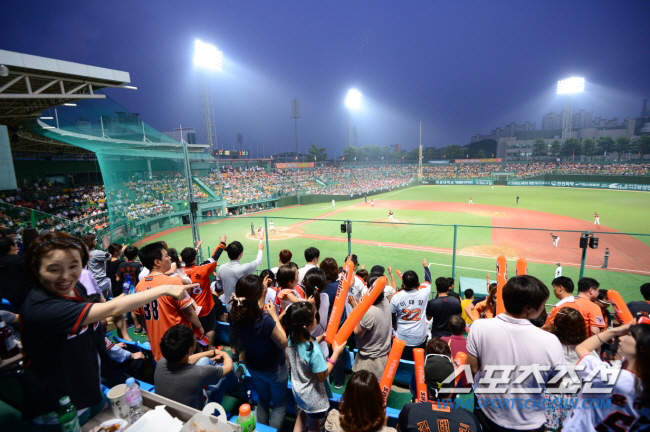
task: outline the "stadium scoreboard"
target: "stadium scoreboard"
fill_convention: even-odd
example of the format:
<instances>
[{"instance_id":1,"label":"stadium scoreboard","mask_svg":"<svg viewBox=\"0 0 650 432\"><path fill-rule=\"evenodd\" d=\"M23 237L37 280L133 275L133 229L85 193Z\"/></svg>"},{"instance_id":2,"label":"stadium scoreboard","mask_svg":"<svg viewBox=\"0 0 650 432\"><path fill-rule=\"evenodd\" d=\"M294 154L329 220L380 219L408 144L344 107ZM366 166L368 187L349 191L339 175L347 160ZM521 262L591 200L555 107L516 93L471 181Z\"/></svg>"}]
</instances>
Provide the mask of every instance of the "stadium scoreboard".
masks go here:
<instances>
[{"instance_id":1,"label":"stadium scoreboard","mask_svg":"<svg viewBox=\"0 0 650 432\"><path fill-rule=\"evenodd\" d=\"M249 156L249 151L247 150L217 150L216 152L216 156L221 157L233 157L235 156L240 157L245 156Z\"/></svg>"}]
</instances>

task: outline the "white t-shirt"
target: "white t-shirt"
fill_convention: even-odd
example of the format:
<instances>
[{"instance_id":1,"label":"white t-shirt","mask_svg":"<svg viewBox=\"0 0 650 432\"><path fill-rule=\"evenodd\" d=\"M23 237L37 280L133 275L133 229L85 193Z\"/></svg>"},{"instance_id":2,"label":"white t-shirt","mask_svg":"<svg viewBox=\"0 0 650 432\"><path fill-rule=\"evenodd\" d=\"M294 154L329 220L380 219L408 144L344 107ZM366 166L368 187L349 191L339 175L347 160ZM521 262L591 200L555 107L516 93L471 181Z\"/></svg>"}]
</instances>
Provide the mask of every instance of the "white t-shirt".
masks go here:
<instances>
[{"instance_id":1,"label":"white t-shirt","mask_svg":"<svg viewBox=\"0 0 650 432\"><path fill-rule=\"evenodd\" d=\"M613 386L609 386L601 380L602 372L596 373L592 386L596 388L614 388L610 393L583 393L584 386L578 396L577 404L564 423L563 431L586 431L596 430L599 426L604 430L633 430L633 422L637 422L639 426L646 425L650 422L650 409L646 408L641 410L635 408L635 402L640 403L637 397L636 386L637 377L631 371L621 370L617 380ZM585 355L577 364L577 366L584 366L584 370L576 370L576 374L583 380L596 370L612 369L613 368L594 355ZM609 408L591 408L599 404L595 401L604 401L608 399L612 400ZM605 380L615 375L605 374ZM621 429L614 429L614 423ZM583 403L589 407L583 408Z\"/></svg>"},{"instance_id":2,"label":"white t-shirt","mask_svg":"<svg viewBox=\"0 0 650 432\"><path fill-rule=\"evenodd\" d=\"M299 278L298 279L298 284L301 285L307 271L313 268L316 268L316 266L312 264L308 263L303 267L304 268L299 269L298 274Z\"/></svg>"},{"instance_id":3,"label":"white t-shirt","mask_svg":"<svg viewBox=\"0 0 650 432\"><path fill-rule=\"evenodd\" d=\"M349 294L353 295L355 299L355 300L359 301L362 297L362 292L365 287L365 284L361 278L355 275L352 283L349 289Z\"/></svg>"},{"instance_id":4,"label":"white t-shirt","mask_svg":"<svg viewBox=\"0 0 650 432\"><path fill-rule=\"evenodd\" d=\"M535 409L533 405L543 406L543 392L534 393L534 389L544 388L545 384L556 371L554 367L565 363L564 349L556 336L533 325L529 320L513 318L505 314L500 314L495 318L478 320L473 323L467 341L467 352L479 360L481 368L474 378L474 391L481 404L483 413L491 420L500 426L513 429L533 429L541 427L546 421L544 409ZM499 377L506 373L503 368L511 365L510 379L507 384L498 384L497 389L507 388L506 393L497 393L494 389L488 394L476 391L490 386L488 382L480 382L482 376ZM522 383L514 384L515 379L526 372L521 367L529 367L534 364L551 367L551 371L539 371L545 383L538 383L531 373ZM523 398L532 400L529 407L508 407L509 400ZM529 393L517 393L517 389L531 389ZM484 401L491 398L491 405ZM494 408L496 399L498 408ZM491 371L489 366L495 366Z\"/></svg>"},{"instance_id":5,"label":"white t-shirt","mask_svg":"<svg viewBox=\"0 0 650 432\"><path fill-rule=\"evenodd\" d=\"M390 302L391 312L397 314L397 324L396 337L405 342L407 346L416 346L421 344L426 340L427 334L426 307L430 293L430 286L409 291L405 290L400 291L393 296Z\"/></svg>"}]
</instances>

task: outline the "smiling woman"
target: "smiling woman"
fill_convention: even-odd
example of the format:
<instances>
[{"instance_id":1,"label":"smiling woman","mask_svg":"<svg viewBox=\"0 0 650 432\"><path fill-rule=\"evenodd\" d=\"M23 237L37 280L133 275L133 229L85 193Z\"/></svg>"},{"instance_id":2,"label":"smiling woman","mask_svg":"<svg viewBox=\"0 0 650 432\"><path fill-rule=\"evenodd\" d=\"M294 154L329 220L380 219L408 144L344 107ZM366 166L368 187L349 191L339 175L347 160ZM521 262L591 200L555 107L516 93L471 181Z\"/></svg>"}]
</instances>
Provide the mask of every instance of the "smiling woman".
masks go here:
<instances>
[{"instance_id":1,"label":"smiling woman","mask_svg":"<svg viewBox=\"0 0 650 432\"><path fill-rule=\"evenodd\" d=\"M87 420L95 408L101 408L103 401L100 385L99 359L106 354L103 335L99 322L107 317L119 315L137 308L165 295L181 298L186 288L193 288L199 285L162 285L143 292L117 298L104 303L89 303L85 288L78 282L82 269L88 264L89 256L87 248L79 239L61 232L51 232L37 237L32 243L25 256L25 269L38 284L28 295L21 309L23 324L22 337L27 366L23 386L24 401L23 418L41 424L57 424L58 400L66 395L80 410L80 421Z\"/></svg>"}]
</instances>

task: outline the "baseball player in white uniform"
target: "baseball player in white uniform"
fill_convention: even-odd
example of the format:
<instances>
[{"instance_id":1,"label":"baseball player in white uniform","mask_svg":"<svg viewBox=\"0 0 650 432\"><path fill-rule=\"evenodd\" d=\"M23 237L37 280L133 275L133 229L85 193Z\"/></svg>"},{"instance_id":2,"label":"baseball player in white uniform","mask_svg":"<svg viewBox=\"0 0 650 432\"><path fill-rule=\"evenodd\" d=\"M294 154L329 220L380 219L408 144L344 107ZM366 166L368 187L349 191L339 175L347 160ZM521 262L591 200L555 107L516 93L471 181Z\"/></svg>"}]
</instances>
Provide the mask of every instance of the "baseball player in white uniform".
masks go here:
<instances>
[{"instance_id":1,"label":"baseball player in white uniform","mask_svg":"<svg viewBox=\"0 0 650 432\"><path fill-rule=\"evenodd\" d=\"M551 233L552 241L553 246L557 248L558 246L559 241L560 237Z\"/></svg>"},{"instance_id":2,"label":"baseball player in white uniform","mask_svg":"<svg viewBox=\"0 0 650 432\"><path fill-rule=\"evenodd\" d=\"M555 272L555 278L562 276L562 268L561 263L557 263L557 266Z\"/></svg>"},{"instance_id":3,"label":"baseball player in white uniform","mask_svg":"<svg viewBox=\"0 0 650 432\"><path fill-rule=\"evenodd\" d=\"M599 216L597 212L595 212L594 215L594 225L600 225L600 220Z\"/></svg>"},{"instance_id":4,"label":"baseball player in white uniform","mask_svg":"<svg viewBox=\"0 0 650 432\"><path fill-rule=\"evenodd\" d=\"M473 204L473 200L471 196L469 198L469 204Z\"/></svg>"},{"instance_id":5,"label":"baseball player in white uniform","mask_svg":"<svg viewBox=\"0 0 650 432\"><path fill-rule=\"evenodd\" d=\"M389 221L393 221L393 213L391 208L389 211Z\"/></svg>"}]
</instances>

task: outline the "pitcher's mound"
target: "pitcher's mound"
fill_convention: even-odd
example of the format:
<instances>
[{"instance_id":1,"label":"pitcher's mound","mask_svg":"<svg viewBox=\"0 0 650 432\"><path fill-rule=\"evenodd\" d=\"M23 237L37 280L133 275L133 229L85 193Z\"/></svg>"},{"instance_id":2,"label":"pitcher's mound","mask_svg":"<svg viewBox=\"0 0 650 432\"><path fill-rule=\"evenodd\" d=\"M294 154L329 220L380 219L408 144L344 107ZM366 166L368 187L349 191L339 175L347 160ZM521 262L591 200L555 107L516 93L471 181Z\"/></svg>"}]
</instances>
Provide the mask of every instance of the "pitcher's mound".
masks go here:
<instances>
[{"instance_id":1,"label":"pitcher's mound","mask_svg":"<svg viewBox=\"0 0 650 432\"><path fill-rule=\"evenodd\" d=\"M277 227L267 233L269 241L276 240L280 240L293 238L304 234L304 230L300 228L294 227ZM252 235L249 230L246 235L247 239L258 240L259 238L258 234Z\"/></svg>"}]
</instances>

